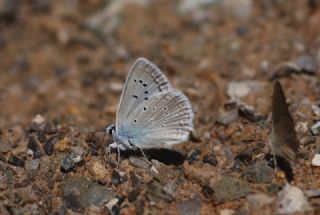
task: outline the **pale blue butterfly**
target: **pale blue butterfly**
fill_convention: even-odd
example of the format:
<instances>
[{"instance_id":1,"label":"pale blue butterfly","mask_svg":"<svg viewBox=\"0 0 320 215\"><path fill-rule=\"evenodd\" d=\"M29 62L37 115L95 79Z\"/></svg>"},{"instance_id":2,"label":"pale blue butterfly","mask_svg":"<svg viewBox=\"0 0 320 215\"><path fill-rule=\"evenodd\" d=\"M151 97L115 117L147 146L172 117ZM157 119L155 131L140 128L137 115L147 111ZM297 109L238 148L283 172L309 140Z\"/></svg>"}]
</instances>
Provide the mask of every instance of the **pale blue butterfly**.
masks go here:
<instances>
[{"instance_id":1,"label":"pale blue butterfly","mask_svg":"<svg viewBox=\"0 0 320 215\"><path fill-rule=\"evenodd\" d=\"M192 110L191 103L185 95L176 89L172 88L167 78L155 64L144 58L139 58L131 68L125 82L117 112L115 125L111 125L106 128L106 132L112 135L115 143L111 144L110 147L120 150L140 148L141 149L167 147L187 140L191 131L193 130L193 122L194 114Z\"/></svg>"}]
</instances>

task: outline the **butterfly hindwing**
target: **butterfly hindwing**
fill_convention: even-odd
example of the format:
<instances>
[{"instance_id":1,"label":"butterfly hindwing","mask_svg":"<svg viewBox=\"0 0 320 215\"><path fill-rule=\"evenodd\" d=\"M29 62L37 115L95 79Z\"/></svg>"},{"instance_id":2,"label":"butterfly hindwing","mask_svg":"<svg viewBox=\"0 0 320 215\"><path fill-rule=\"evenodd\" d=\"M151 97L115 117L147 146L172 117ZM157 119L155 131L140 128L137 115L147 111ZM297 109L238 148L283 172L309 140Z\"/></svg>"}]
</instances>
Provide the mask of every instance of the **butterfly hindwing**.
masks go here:
<instances>
[{"instance_id":1,"label":"butterfly hindwing","mask_svg":"<svg viewBox=\"0 0 320 215\"><path fill-rule=\"evenodd\" d=\"M129 142L134 145L139 145L139 147L144 148L168 146L185 141L188 137L190 132L193 128L193 121L194 115L189 101L185 95L178 91L171 88L169 91L157 94L139 105L129 116L121 131L125 132L121 135L127 135Z\"/></svg>"}]
</instances>

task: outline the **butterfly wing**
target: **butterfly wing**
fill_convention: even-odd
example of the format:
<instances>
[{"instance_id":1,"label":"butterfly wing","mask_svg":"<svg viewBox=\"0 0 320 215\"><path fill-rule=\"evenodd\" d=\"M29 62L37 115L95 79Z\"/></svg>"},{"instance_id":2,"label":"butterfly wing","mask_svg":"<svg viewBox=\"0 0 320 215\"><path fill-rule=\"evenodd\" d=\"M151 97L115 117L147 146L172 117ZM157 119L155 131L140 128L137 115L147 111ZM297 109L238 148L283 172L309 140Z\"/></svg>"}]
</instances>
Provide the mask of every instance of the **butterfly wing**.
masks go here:
<instances>
[{"instance_id":1,"label":"butterfly wing","mask_svg":"<svg viewBox=\"0 0 320 215\"><path fill-rule=\"evenodd\" d=\"M297 138L296 132L294 128L294 122L291 116L287 105L285 96L282 88L280 82L277 81L274 86L273 96L272 101L272 134L271 132L272 140L272 144L274 153L282 156L287 159L291 160L295 160L299 147L299 142Z\"/></svg>"},{"instance_id":2,"label":"butterfly wing","mask_svg":"<svg viewBox=\"0 0 320 215\"><path fill-rule=\"evenodd\" d=\"M125 124L122 124L121 135L126 137L132 145L136 145L142 148L163 147L167 147L174 144L182 142L188 139L190 131L193 129L193 122L194 114L192 110L191 104L187 97L182 93L172 88L169 90L155 95L146 100L137 107L128 117Z\"/></svg>"},{"instance_id":3,"label":"butterfly wing","mask_svg":"<svg viewBox=\"0 0 320 215\"><path fill-rule=\"evenodd\" d=\"M158 67L146 59L144 58L139 58L134 64L131 68L127 77L118 108L117 112L116 123L116 133L123 133L122 129L127 120L129 116L140 104L144 102L148 99L156 94L163 92L167 92L171 88L168 80Z\"/></svg>"}]
</instances>

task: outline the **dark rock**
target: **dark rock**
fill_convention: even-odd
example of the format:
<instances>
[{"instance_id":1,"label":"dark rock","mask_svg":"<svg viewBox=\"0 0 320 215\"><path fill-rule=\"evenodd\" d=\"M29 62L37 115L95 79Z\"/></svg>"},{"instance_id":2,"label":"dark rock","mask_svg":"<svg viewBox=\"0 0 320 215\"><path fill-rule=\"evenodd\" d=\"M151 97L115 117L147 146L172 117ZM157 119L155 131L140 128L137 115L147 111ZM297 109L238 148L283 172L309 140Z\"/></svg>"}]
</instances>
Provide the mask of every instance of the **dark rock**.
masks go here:
<instances>
[{"instance_id":1,"label":"dark rock","mask_svg":"<svg viewBox=\"0 0 320 215\"><path fill-rule=\"evenodd\" d=\"M194 149L188 153L186 160L190 161L188 162L191 163L195 161L199 160L200 154L201 154L201 150L199 149Z\"/></svg>"},{"instance_id":2,"label":"dark rock","mask_svg":"<svg viewBox=\"0 0 320 215\"><path fill-rule=\"evenodd\" d=\"M45 143L47 139L46 135L43 131L39 131L37 136L39 141L42 143Z\"/></svg>"},{"instance_id":3,"label":"dark rock","mask_svg":"<svg viewBox=\"0 0 320 215\"><path fill-rule=\"evenodd\" d=\"M43 147L44 150L47 155L52 155L54 151L54 145L58 140L58 138L54 136L50 138L46 141L46 142Z\"/></svg>"},{"instance_id":4,"label":"dark rock","mask_svg":"<svg viewBox=\"0 0 320 215\"><path fill-rule=\"evenodd\" d=\"M284 172L286 176L287 181L290 182L294 180L294 173L292 168L290 162L283 157L281 156L270 154L266 154L265 157L266 161L270 167L274 168L278 168ZM276 161L274 160L275 158L276 160ZM276 167L275 165L276 163Z\"/></svg>"},{"instance_id":5,"label":"dark rock","mask_svg":"<svg viewBox=\"0 0 320 215\"><path fill-rule=\"evenodd\" d=\"M48 122L46 122L46 123L43 130L45 134L49 135L56 134L57 132L57 131L56 127L52 124Z\"/></svg>"},{"instance_id":6,"label":"dark rock","mask_svg":"<svg viewBox=\"0 0 320 215\"><path fill-rule=\"evenodd\" d=\"M247 119L252 122L258 122L258 121L266 119L266 116L264 116L257 112L252 106L247 106L249 105L241 104L243 105L239 105L238 109L239 111L239 115Z\"/></svg>"},{"instance_id":7,"label":"dark rock","mask_svg":"<svg viewBox=\"0 0 320 215\"><path fill-rule=\"evenodd\" d=\"M41 149L39 144L38 143L38 142L34 136L31 136L28 141L28 149L32 150L33 152L33 158L36 159L41 157L42 155Z\"/></svg>"},{"instance_id":8,"label":"dark rock","mask_svg":"<svg viewBox=\"0 0 320 215\"><path fill-rule=\"evenodd\" d=\"M124 174L124 173L121 172L115 169L114 169L112 173L112 177L111 181L113 185L114 184L115 186L119 186L117 185L121 184L127 180L127 179Z\"/></svg>"},{"instance_id":9,"label":"dark rock","mask_svg":"<svg viewBox=\"0 0 320 215\"><path fill-rule=\"evenodd\" d=\"M218 162L218 161L215 155L213 154L208 154L206 155L205 155L203 159L203 163L208 163L214 166L217 166Z\"/></svg>"},{"instance_id":10,"label":"dark rock","mask_svg":"<svg viewBox=\"0 0 320 215\"><path fill-rule=\"evenodd\" d=\"M23 161L25 160L23 160L18 157L14 155L13 155L8 159L8 163L12 165L20 167L24 167L25 162Z\"/></svg>"},{"instance_id":11,"label":"dark rock","mask_svg":"<svg viewBox=\"0 0 320 215\"><path fill-rule=\"evenodd\" d=\"M134 202L136 200L140 193L140 190L138 189L134 189L128 194L128 198L129 202Z\"/></svg>"},{"instance_id":12,"label":"dark rock","mask_svg":"<svg viewBox=\"0 0 320 215\"><path fill-rule=\"evenodd\" d=\"M243 166L247 166L247 165L252 163L252 156L250 154L244 153L240 153L242 154L239 154L235 157L234 168L238 170Z\"/></svg>"},{"instance_id":13,"label":"dark rock","mask_svg":"<svg viewBox=\"0 0 320 215\"><path fill-rule=\"evenodd\" d=\"M19 5L20 1L18 0L3 0L2 2L1 0L0 11L0 21L11 22L15 21L19 10Z\"/></svg>"},{"instance_id":14,"label":"dark rock","mask_svg":"<svg viewBox=\"0 0 320 215\"><path fill-rule=\"evenodd\" d=\"M62 172L69 172L73 170L76 166L76 162L69 156L66 156L61 162L60 168Z\"/></svg>"}]
</instances>

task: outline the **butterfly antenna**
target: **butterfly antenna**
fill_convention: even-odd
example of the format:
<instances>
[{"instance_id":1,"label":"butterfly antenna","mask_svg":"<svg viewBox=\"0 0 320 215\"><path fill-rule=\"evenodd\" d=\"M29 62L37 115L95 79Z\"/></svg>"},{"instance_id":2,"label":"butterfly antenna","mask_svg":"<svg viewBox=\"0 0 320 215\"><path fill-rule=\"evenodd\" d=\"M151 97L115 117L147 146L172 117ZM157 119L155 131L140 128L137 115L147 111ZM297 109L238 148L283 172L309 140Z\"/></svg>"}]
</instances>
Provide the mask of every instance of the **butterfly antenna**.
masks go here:
<instances>
[{"instance_id":1,"label":"butterfly antenna","mask_svg":"<svg viewBox=\"0 0 320 215\"><path fill-rule=\"evenodd\" d=\"M119 166L120 163L120 148L118 145L117 150L117 160Z\"/></svg>"}]
</instances>

